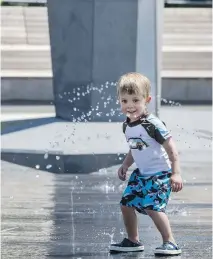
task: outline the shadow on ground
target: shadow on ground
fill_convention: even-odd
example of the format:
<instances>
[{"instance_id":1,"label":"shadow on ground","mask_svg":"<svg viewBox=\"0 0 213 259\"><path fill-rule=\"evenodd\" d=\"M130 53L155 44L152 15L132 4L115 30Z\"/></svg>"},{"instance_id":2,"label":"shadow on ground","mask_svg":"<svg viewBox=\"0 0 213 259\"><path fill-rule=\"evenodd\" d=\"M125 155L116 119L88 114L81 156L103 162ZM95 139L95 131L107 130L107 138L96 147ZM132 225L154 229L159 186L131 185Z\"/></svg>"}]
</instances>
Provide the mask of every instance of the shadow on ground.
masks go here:
<instances>
[{"instance_id":1,"label":"shadow on ground","mask_svg":"<svg viewBox=\"0 0 213 259\"><path fill-rule=\"evenodd\" d=\"M40 126L46 125L51 123L63 121L54 117L48 117L46 118L31 119L19 120L5 121L1 122L1 135L3 135L20 131Z\"/></svg>"},{"instance_id":2,"label":"shadow on ground","mask_svg":"<svg viewBox=\"0 0 213 259\"><path fill-rule=\"evenodd\" d=\"M63 151L58 151L48 150L48 156L45 158L47 151L40 149L42 150L33 150L29 142L29 150L19 149L18 151L14 146L14 149L1 149L1 159L8 162L32 168L36 168L40 170L55 173L90 173L106 167L117 165L123 161L125 154L118 154L110 153L96 154L92 153L86 154L64 154ZM49 117L47 118L31 119L21 120L17 120L1 122L1 135L5 135L11 133L15 133L24 130L32 129L33 128L50 124L54 124L56 122L63 123L67 121L54 117ZM51 127L50 130L54 130Z\"/></svg>"},{"instance_id":3,"label":"shadow on ground","mask_svg":"<svg viewBox=\"0 0 213 259\"><path fill-rule=\"evenodd\" d=\"M120 165L124 159L125 154L86 154L74 155L70 154L68 155L64 155L58 152L54 153L49 153L47 158L44 159L44 153L41 154L37 153L11 152L7 152L1 151L1 160L20 165L38 169L44 171L54 173L74 173L72 172L79 173L90 173L109 166Z\"/></svg>"}]
</instances>

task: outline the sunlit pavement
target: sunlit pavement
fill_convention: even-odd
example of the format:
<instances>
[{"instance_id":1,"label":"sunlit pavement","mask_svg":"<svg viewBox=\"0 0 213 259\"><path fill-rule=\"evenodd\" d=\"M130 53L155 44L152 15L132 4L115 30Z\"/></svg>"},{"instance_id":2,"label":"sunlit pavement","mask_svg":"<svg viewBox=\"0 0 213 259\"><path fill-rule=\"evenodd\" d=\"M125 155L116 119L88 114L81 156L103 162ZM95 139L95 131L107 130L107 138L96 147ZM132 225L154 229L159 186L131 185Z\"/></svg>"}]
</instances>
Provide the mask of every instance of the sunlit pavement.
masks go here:
<instances>
[{"instance_id":1,"label":"sunlit pavement","mask_svg":"<svg viewBox=\"0 0 213 259\"><path fill-rule=\"evenodd\" d=\"M82 258L99 259L110 258L114 259L127 258L154 258L153 251L155 247L161 243L160 236L150 219L146 216L139 216L140 237L145 246L145 251L141 253L110 255L108 249L110 242L120 241L125 235L119 204L120 197L125 184L116 177L117 166L105 169L87 175L65 174L54 174L20 166L2 161L2 224L1 228L2 240L2 258L73 258L78 259ZM182 192L172 195L168 208L168 214L170 218L174 234L183 251L182 255L174 258L211 258L212 248L212 228L211 221L212 201L211 138L211 107L185 107L175 108L163 107L162 112L162 117L171 128L174 133L180 153L184 188Z\"/></svg>"}]
</instances>

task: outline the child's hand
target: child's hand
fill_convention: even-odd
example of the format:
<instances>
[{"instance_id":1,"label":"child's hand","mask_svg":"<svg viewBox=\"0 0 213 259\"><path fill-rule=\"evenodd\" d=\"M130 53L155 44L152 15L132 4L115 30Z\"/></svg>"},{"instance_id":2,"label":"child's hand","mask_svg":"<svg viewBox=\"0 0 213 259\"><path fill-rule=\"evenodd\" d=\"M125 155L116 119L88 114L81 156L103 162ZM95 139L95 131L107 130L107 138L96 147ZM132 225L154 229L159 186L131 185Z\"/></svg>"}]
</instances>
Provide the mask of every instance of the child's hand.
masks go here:
<instances>
[{"instance_id":1,"label":"child's hand","mask_svg":"<svg viewBox=\"0 0 213 259\"><path fill-rule=\"evenodd\" d=\"M183 184L181 175L179 174L172 174L171 179L170 177L172 190L174 192L178 192L183 188Z\"/></svg>"},{"instance_id":2,"label":"child's hand","mask_svg":"<svg viewBox=\"0 0 213 259\"><path fill-rule=\"evenodd\" d=\"M128 167L124 165L123 165L119 168L118 172L118 176L120 180L125 181L126 179L126 174L128 170Z\"/></svg>"}]
</instances>

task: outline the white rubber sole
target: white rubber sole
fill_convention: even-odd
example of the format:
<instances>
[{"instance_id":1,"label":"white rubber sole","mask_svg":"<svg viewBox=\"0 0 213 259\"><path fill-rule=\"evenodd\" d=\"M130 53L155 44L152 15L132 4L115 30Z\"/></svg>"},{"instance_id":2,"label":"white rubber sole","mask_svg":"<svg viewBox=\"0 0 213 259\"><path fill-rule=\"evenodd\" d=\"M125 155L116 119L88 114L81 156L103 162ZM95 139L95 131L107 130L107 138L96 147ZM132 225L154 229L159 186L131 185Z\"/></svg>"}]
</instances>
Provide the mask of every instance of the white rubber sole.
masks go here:
<instances>
[{"instance_id":1,"label":"white rubber sole","mask_svg":"<svg viewBox=\"0 0 213 259\"><path fill-rule=\"evenodd\" d=\"M132 247L122 247L110 246L110 251L113 252L140 252L144 251L144 246Z\"/></svg>"},{"instance_id":2,"label":"white rubber sole","mask_svg":"<svg viewBox=\"0 0 213 259\"><path fill-rule=\"evenodd\" d=\"M154 253L156 254L154 255L178 255L182 253L181 249L177 250L164 250L156 249Z\"/></svg>"}]
</instances>

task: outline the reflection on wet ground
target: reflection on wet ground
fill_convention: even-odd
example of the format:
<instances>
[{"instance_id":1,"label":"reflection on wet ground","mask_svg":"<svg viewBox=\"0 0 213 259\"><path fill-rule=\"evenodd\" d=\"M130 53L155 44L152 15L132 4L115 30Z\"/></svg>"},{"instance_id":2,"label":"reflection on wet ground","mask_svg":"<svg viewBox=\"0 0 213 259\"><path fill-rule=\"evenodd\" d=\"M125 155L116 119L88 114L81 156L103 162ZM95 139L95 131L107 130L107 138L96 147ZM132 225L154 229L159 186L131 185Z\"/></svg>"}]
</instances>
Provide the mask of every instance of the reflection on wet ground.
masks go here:
<instances>
[{"instance_id":1,"label":"reflection on wet ground","mask_svg":"<svg viewBox=\"0 0 213 259\"><path fill-rule=\"evenodd\" d=\"M154 258L153 249L161 243L160 236L150 219L146 216L139 216L139 230L141 239L145 247L145 251L141 253L115 254L109 254L108 248L110 243L120 241L125 235L121 214L119 208L120 197L125 184L116 178L117 166L89 175L53 174L2 162L2 258L46 258L105 259ZM172 195L168 208L168 214L170 218L174 234L183 251L183 255L174 258L211 258L212 246L211 207L211 164L200 174L199 162L197 165L197 170L193 171L186 165L184 179L185 183L184 190L180 193Z\"/></svg>"}]
</instances>

